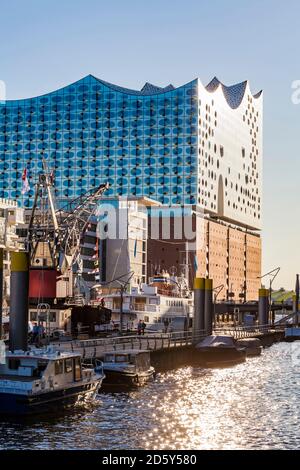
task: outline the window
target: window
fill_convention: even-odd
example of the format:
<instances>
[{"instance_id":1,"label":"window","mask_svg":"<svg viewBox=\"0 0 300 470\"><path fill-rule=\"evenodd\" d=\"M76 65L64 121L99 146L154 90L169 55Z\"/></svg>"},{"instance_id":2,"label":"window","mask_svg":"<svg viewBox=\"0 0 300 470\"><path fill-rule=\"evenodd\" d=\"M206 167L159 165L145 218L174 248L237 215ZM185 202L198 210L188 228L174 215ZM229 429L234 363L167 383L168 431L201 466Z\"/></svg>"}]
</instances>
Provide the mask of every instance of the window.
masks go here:
<instances>
[{"instance_id":1,"label":"window","mask_svg":"<svg viewBox=\"0 0 300 470\"><path fill-rule=\"evenodd\" d=\"M69 359L65 359L65 372L67 373L72 372L73 368L73 362L71 358Z\"/></svg>"},{"instance_id":2,"label":"window","mask_svg":"<svg viewBox=\"0 0 300 470\"><path fill-rule=\"evenodd\" d=\"M75 365L75 381L80 381L82 377L81 372L81 362L80 357L76 357L74 361Z\"/></svg>"},{"instance_id":3,"label":"window","mask_svg":"<svg viewBox=\"0 0 300 470\"><path fill-rule=\"evenodd\" d=\"M224 147L222 146L220 146L220 156L223 157L224 155Z\"/></svg>"},{"instance_id":4,"label":"window","mask_svg":"<svg viewBox=\"0 0 300 470\"><path fill-rule=\"evenodd\" d=\"M55 375L58 375L63 373L63 360L57 360L59 361L55 361Z\"/></svg>"},{"instance_id":5,"label":"window","mask_svg":"<svg viewBox=\"0 0 300 470\"><path fill-rule=\"evenodd\" d=\"M13 370L17 370L19 368L20 364L20 360L18 359L10 358L12 359L9 359L8 365L9 369Z\"/></svg>"},{"instance_id":6,"label":"window","mask_svg":"<svg viewBox=\"0 0 300 470\"><path fill-rule=\"evenodd\" d=\"M37 312L30 312L30 320L33 321L37 321Z\"/></svg>"},{"instance_id":7,"label":"window","mask_svg":"<svg viewBox=\"0 0 300 470\"><path fill-rule=\"evenodd\" d=\"M117 363L124 362L128 362L129 360L128 355L116 355L115 358L115 362Z\"/></svg>"},{"instance_id":8,"label":"window","mask_svg":"<svg viewBox=\"0 0 300 470\"><path fill-rule=\"evenodd\" d=\"M50 311L49 316L49 321L52 322L56 322L56 312L52 311Z\"/></svg>"},{"instance_id":9,"label":"window","mask_svg":"<svg viewBox=\"0 0 300 470\"><path fill-rule=\"evenodd\" d=\"M107 354L105 357L105 362L115 362L115 356L112 354Z\"/></svg>"}]
</instances>

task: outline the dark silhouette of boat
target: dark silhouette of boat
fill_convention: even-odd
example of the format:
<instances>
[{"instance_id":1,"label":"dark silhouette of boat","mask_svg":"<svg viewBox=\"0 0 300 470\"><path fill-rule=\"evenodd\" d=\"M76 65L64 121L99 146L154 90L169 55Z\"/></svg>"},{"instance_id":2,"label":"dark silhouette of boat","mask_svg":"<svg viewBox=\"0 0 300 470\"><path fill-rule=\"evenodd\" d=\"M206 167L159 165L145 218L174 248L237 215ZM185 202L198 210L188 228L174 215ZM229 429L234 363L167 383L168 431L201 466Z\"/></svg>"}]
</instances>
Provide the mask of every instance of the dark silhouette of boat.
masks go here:
<instances>
[{"instance_id":1,"label":"dark silhouette of boat","mask_svg":"<svg viewBox=\"0 0 300 470\"><path fill-rule=\"evenodd\" d=\"M201 365L208 367L215 367L228 366L243 362L246 360L246 349L238 346L235 339L229 335L209 335L197 344L195 348L197 352L197 362Z\"/></svg>"}]
</instances>

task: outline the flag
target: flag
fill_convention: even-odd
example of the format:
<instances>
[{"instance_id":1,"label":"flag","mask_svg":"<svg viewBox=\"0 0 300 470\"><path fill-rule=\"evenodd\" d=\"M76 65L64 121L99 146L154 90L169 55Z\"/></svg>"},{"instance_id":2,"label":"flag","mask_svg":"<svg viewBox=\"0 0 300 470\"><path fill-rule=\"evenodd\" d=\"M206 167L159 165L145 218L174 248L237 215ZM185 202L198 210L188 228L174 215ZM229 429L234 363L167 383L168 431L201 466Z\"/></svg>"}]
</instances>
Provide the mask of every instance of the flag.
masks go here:
<instances>
[{"instance_id":1,"label":"flag","mask_svg":"<svg viewBox=\"0 0 300 470\"><path fill-rule=\"evenodd\" d=\"M27 173L27 169L25 168L22 175L22 188L21 192L23 195L29 192L30 190L29 182L28 180Z\"/></svg>"}]
</instances>

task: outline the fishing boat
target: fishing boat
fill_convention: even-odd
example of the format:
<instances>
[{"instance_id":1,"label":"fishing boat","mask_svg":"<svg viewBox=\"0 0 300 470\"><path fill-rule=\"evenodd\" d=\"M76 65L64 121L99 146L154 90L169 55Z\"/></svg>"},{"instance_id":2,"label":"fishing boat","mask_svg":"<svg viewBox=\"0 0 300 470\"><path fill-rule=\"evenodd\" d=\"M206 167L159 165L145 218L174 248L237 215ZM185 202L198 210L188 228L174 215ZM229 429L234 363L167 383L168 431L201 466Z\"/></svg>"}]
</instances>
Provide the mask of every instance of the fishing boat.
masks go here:
<instances>
[{"instance_id":1,"label":"fishing boat","mask_svg":"<svg viewBox=\"0 0 300 470\"><path fill-rule=\"evenodd\" d=\"M103 389L111 389L136 388L145 384L154 378L155 371L150 362L150 352L143 350L125 350L123 351L119 351L107 352L103 357L103 368L105 376L103 383Z\"/></svg>"},{"instance_id":2,"label":"fishing boat","mask_svg":"<svg viewBox=\"0 0 300 470\"><path fill-rule=\"evenodd\" d=\"M239 363L244 362L246 358L246 349L238 346L235 339L229 335L210 335L203 339L196 345L197 357L197 361L202 365L208 367L230 366Z\"/></svg>"},{"instance_id":3,"label":"fishing boat","mask_svg":"<svg viewBox=\"0 0 300 470\"><path fill-rule=\"evenodd\" d=\"M37 348L26 351L6 352L2 365L0 362L0 414L15 414L20 415L36 413L42 413L80 402L91 400L97 393L104 378L103 368L100 362L94 367L84 367L80 353L54 351L52 347L42 349Z\"/></svg>"}]
</instances>

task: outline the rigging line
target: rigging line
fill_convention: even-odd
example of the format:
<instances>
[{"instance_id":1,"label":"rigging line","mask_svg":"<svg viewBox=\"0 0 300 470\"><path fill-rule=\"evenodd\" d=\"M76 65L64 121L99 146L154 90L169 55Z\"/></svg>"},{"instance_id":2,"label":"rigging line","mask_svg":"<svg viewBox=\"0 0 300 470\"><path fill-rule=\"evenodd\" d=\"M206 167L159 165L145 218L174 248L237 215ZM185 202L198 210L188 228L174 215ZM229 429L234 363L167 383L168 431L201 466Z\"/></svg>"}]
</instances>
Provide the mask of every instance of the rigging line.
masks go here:
<instances>
[{"instance_id":1,"label":"rigging line","mask_svg":"<svg viewBox=\"0 0 300 470\"><path fill-rule=\"evenodd\" d=\"M120 256L121 256L122 248L123 250L123 245L126 239L124 237L122 241L122 242L118 255L114 268L114 270L112 276L112 282L111 280L110 285L113 281L114 283L114 279L116 271ZM110 287L109 285L109 289L110 291Z\"/></svg>"}]
</instances>

